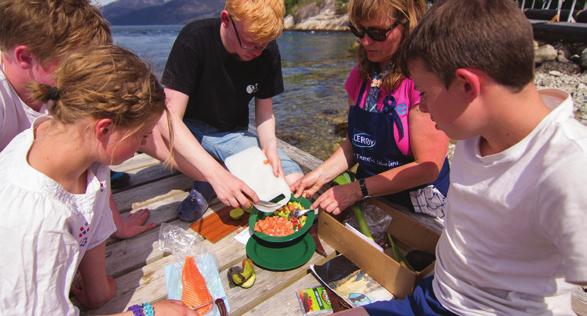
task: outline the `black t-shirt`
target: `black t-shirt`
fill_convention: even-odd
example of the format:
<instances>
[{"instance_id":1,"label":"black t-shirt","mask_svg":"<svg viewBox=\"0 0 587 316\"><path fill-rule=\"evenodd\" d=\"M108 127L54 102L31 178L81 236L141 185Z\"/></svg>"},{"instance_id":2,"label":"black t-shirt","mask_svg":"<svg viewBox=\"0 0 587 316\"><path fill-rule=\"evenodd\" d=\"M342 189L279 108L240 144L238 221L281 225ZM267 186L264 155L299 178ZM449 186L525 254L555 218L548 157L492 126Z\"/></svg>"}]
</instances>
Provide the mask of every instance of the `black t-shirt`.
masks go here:
<instances>
[{"instance_id":1,"label":"black t-shirt","mask_svg":"<svg viewBox=\"0 0 587 316\"><path fill-rule=\"evenodd\" d=\"M220 18L195 21L185 26L179 34L170 53L162 79L162 83L167 87L188 95L189 99L185 114L184 119L196 119L207 123L223 131L246 129L248 125L248 104L253 97L262 99L272 97L284 91L279 50L276 41L271 42L259 57L247 62L241 61L235 56L228 53L221 42L220 33Z\"/></svg>"}]
</instances>

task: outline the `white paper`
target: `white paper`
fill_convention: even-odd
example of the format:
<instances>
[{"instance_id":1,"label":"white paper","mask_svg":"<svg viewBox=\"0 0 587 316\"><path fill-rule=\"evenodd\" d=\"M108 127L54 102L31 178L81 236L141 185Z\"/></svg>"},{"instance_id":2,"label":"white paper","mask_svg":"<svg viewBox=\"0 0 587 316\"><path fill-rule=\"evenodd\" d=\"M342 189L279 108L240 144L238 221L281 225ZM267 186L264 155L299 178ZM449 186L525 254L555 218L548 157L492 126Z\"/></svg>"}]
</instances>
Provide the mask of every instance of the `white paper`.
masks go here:
<instances>
[{"instance_id":1,"label":"white paper","mask_svg":"<svg viewBox=\"0 0 587 316\"><path fill-rule=\"evenodd\" d=\"M346 227L352 232L364 240L368 242L374 247L379 250L379 251L384 252L384 249L380 246L373 240L369 238L352 226L350 224L346 223L345 226Z\"/></svg>"},{"instance_id":2,"label":"white paper","mask_svg":"<svg viewBox=\"0 0 587 316\"><path fill-rule=\"evenodd\" d=\"M246 228L244 229L236 235L234 237L238 242L244 244L242 245L246 245L250 237L251 237L250 232L248 228Z\"/></svg>"}]
</instances>

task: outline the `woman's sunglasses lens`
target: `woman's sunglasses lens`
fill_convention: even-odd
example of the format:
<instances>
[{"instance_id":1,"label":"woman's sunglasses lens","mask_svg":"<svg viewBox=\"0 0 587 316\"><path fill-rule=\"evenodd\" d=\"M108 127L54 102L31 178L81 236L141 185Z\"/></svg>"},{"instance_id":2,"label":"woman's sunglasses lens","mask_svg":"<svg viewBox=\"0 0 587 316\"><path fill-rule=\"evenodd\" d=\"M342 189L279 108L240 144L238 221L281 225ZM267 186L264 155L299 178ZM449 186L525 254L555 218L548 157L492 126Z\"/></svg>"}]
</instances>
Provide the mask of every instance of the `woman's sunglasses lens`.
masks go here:
<instances>
[{"instance_id":1,"label":"woman's sunglasses lens","mask_svg":"<svg viewBox=\"0 0 587 316\"><path fill-rule=\"evenodd\" d=\"M351 23L349 23L348 26L351 32L357 37L361 39L367 34L370 38L376 41L383 41L386 39L387 35L387 30L369 29L364 30L360 30L357 28Z\"/></svg>"},{"instance_id":2,"label":"woman's sunglasses lens","mask_svg":"<svg viewBox=\"0 0 587 316\"><path fill-rule=\"evenodd\" d=\"M377 30L366 30L367 35L376 41L383 41L386 39L387 35L387 31Z\"/></svg>"}]
</instances>

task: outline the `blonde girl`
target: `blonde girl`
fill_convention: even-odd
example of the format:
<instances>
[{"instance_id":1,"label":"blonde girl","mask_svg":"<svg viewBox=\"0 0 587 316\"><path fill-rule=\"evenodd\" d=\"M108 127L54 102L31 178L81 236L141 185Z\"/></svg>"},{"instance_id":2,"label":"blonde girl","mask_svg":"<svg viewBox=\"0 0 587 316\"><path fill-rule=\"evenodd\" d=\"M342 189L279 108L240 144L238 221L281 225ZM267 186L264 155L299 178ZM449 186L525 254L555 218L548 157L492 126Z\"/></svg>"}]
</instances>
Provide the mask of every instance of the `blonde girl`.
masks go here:
<instances>
[{"instance_id":1,"label":"blonde girl","mask_svg":"<svg viewBox=\"0 0 587 316\"><path fill-rule=\"evenodd\" d=\"M165 110L165 97L162 88L147 66L136 56L127 50L114 46L101 46L84 52L73 54L63 61L55 73L55 86L36 84L31 85L31 95L40 102L53 102L48 115L35 120L31 128L16 136L0 155L0 198L1 202L0 243L4 255L0 258L0 309L4 314L33 315L47 314L58 315L75 315L79 312L69 299L70 289L80 304L88 308L98 307L112 298L117 290L114 280L107 275L105 267L105 240L116 230L109 207L109 165L121 163L131 157L149 134ZM184 307L166 302L159 305L159 309ZM81 275L80 281L71 289L76 269Z\"/></svg>"}]
</instances>

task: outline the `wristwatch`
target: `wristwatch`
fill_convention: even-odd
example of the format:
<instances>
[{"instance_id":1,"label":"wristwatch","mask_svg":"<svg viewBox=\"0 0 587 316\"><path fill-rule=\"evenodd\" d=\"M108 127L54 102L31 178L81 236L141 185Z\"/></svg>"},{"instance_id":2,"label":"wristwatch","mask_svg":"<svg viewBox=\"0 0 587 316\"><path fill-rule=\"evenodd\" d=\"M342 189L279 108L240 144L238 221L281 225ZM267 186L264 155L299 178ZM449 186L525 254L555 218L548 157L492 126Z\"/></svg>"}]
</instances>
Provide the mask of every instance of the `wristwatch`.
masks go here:
<instances>
[{"instance_id":1,"label":"wristwatch","mask_svg":"<svg viewBox=\"0 0 587 316\"><path fill-rule=\"evenodd\" d=\"M363 178L361 179L359 179L359 183L361 191L363 198L363 199L371 197L370 196L368 190L365 183L365 179Z\"/></svg>"}]
</instances>

